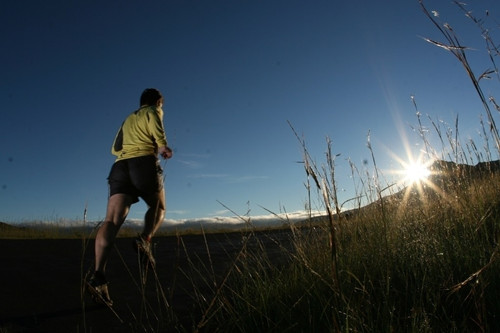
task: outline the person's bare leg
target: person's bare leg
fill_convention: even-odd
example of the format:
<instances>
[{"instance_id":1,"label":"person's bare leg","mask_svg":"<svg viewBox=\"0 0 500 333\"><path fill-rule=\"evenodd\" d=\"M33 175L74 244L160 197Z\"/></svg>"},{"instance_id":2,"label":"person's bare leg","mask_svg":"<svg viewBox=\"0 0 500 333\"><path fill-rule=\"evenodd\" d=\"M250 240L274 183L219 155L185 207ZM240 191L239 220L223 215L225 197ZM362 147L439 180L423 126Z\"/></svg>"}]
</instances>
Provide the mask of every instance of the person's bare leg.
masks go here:
<instances>
[{"instance_id":1,"label":"person's bare leg","mask_svg":"<svg viewBox=\"0 0 500 333\"><path fill-rule=\"evenodd\" d=\"M149 241L154 235L162 223L165 215L166 204L165 201L165 193L164 189L158 193L144 198L144 199L148 206L148 210L145 215L145 221L142 235L145 239Z\"/></svg>"},{"instance_id":2,"label":"person's bare leg","mask_svg":"<svg viewBox=\"0 0 500 333\"><path fill-rule=\"evenodd\" d=\"M131 197L125 194L114 194L109 198L108 203L106 217L103 223L99 229L95 241L95 270L104 273L108 257L114 243L115 238L128 213L133 200Z\"/></svg>"}]
</instances>

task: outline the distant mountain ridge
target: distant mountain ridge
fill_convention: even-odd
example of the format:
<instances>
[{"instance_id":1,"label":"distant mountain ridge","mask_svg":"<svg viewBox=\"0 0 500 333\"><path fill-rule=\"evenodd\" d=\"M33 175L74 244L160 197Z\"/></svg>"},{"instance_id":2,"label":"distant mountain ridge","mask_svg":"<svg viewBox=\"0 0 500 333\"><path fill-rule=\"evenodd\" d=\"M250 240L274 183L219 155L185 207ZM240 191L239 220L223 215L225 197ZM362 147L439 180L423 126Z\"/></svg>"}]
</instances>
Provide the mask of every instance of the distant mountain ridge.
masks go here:
<instances>
[{"instance_id":1,"label":"distant mountain ridge","mask_svg":"<svg viewBox=\"0 0 500 333\"><path fill-rule=\"evenodd\" d=\"M19 230L24 228L22 227L20 227L14 226L10 224L4 222L0 222L0 232L4 231Z\"/></svg>"},{"instance_id":2,"label":"distant mountain ridge","mask_svg":"<svg viewBox=\"0 0 500 333\"><path fill-rule=\"evenodd\" d=\"M481 162L474 165L464 164L441 160L436 160L429 168L431 173L427 180L421 183L423 191L419 191L417 186L411 185L404 188L398 192L383 198L383 200L396 204L400 203L403 198L407 200L420 200L422 195L436 195L438 190L443 194L453 187L465 185L469 185L485 177L494 175L500 173L500 160L496 160L488 162ZM380 203L378 201L366 206Z\"/></svg>"},{"instance_id":3,"label":"distant mountain ridge","mask_svg":"<svg viewBox=\"0 0 500 333\"><path fill-rule=\"evenodd\" d=\"M474 181L486 176L495 174L500 172L500 160L496 160L487 162L480 162L475 165L463 164L442 160L436 160L429 168L431 174L428 178L430 183L436 186L424 186L424 192L429 193L435 191L435 187L444 190L448 187ZM407 186L396 193L383 197L382 200L387 203L397 204L402 202L403 198L407 200L419 200L421 193ZM377 200L362 207L349 210L341 213L341 218L349 218L360 213L360 212L380 204L380 200ZM17 226L2 222L0 222L0 236L4 233L8 232L29 230L35 226ZM228 223L222 223L218 224L214 224L212 229L218 229L227 231L231 230L235 231L242 228L242 224ZM321 215L297 222L298 226L307 223L325 220L328 215ZM183 230L187 230L199 228L201 222L195 222L178 227ZM280 225L279 220L274 224L270 223L267 227L272 228ZM88 226L86 231L90 233L95 226L94 224ZM266 224L259 227L265 228ZM142 227L141 223L137 228ZM128 226L133 229L135 226ZM337 220L337 215L333 217ZM286 227L286 224L281 225Z\"/></svg>"},{"instance_id":4,"label":"distant mountain ridge","mask_svg":"<svg viewBox=\"0 0 500 333\"><path fill-rule=\"evenodd\" d=\"M431 174L430 178L433 179L447 178L452 177L473 179L489 174L495 173L500 171L500 160L491 161L489 162L481 162L474 165L462 164L441 160L436 160L430 167Z\"/></svg>"},{"instance_id":5,"label":"distant mountain ridge","mask_svg":"<svg viewBox=\"0 0 500 333\"><path fill-rule=\"evenodd\" d=\"M431 174L428 178L428 182L422 182L420 188L414 185L410 185L390 195L383 196L381 200L376 200L361 207L342 212L341 217L348 219L363 212L369 211L372 208L380 206L382 202L393 205L400 205L405 199L406 203L422 199L422 195L435 195L437 189L442 190L444 193L453 186L469 184L487 176L492 176L500 172L500 160L496 160L488 162L480 162L475 165L463 164L442 160L435 160L429 168ZM315 221L320 221L327 217L326 215L311 219ZM334 219L338 218L335 213Z\"/></svg>"}]
</instances>

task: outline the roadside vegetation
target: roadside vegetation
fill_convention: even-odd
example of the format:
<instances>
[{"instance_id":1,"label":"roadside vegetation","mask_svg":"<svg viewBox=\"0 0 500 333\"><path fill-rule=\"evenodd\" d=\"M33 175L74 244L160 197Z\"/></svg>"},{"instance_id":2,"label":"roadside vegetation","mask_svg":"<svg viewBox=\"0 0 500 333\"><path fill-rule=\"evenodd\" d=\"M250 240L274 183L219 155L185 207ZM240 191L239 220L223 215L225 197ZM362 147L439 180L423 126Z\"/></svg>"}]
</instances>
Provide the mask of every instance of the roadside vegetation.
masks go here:
<instances>
[{"instance_id":1,"label":"roadside vegetation","mask_svg":"<svg viewBox=\"0 0 500 333\"><path fill-rule=\"evenodd\" d=\"M347 216L341 214L335 179L335 156L327 139L326 162L317 166L308 152L306 142L297 136L304 152L304 163L310 191L321 198L327 215L319 225L305 229L290 228L294 250L286 253L290 264L277 267L265 253L244 253L236 263L232 274L217 291L216 298L207 305L205 315L197 327L234 332L495 332L500 331L500 170L489 170L473 177L460 171L460 165L487 162L499 155L500 140L492 110L500 111L494 96L486 97L481 88L482 80L499 77L496 62L500 53L482 19L475 17L459 1L454 4L477 26L486 46L487 55L493 68L476 75L466 55L468 50L449 24L442 24L435 12L428 11L421 0L422 9L444 38L444 42L427 41L448 51L462 64L485 109L487 122L481 124L483 142L460 142L458 119L455 128L444 128L429 118L430 124L426 126L417 108L418 131L428 154L427 158L454 162L445 174L432 174L415 182L401 192L387 194L393 184L384 184L369 139L368 144L375 168L368 176L362 176L352 164L353 174L359 176L360 189L356 196L373 198L373 203ZM443 147L440 151L429 145L428 128L433 128Z\"/></svg>"},{"instance_id":2,"label":"roadside vegetation","mask_svg":"<svg viewBox=\"0 0 500 333\"><path fill-rule=\"evenodd\" d=\"M500 152L500 140L493 111L500 111L494 96L486 97L481 88L481 80L488 78L499 79L496 61L500 52L480 19L467 12L460 2L454 4L479 27L480 38L484 38L491 68L476 75L466 57L467 47L461 44L450 25L440 23L435 15L420 1L424 13L442 34L444 42L427 41L446 50L462 64L483 105L487 120L481 127L483 142L461 142L458 137L459 123L453 128L443 128L429 117L428 127L417 108L417 130L430 159L454 161L445 173L426 175L401 190L384 182L369 140L368 144L374 167L371 173L363 174L352 164L352 174L357 180L356 198L371 198L371 203L345 214L337 197L335 159L331 142L327 140L325 163L318 166L309 154L306 141L296 135L302 148L309 197L317 196L326 214L301 225L284 222L288 236L286 241L258 236L249 217L240 217L248 225L241 235L240 248L227 271L221 277L210 273L210 256L203 267L194 259L191 274L199 275L192 281L201 279L205 288L203 292L195 288L192 296L199 310L190 323L180 322L164 296L166 313L154 316L156 324L136 323L132 326L139 330L160 331L168 327L187 332L499 332L500 325L500 170L492 170L471 177L458 169L460 164L474 164L498 159ZM35 238L41 235L18 229L1 228L2 236ZM439 149L429 146L429 128L433 129L443 146ZM272 242L282 250L278 257L267 253L265 242ZM74 235L88 240L88 232L83 230ZM121 236L135 236L135 231L124 230Z\"/></svg>"}]
</instances>

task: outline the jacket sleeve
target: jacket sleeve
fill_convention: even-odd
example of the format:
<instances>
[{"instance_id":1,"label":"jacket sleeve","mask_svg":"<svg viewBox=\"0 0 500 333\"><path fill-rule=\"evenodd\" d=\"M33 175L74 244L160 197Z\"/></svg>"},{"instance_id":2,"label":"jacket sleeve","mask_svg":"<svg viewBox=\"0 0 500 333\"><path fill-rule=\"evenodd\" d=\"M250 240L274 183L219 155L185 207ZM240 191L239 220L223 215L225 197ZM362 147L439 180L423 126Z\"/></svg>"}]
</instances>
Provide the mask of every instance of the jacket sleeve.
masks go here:
<instances>
[{"instance_id":1,"label":"jacket sleeve","mask_svg":"<svg viewBox=\"0 0 500 333\"><path fill-rule=\"evenodd\" d=\"M163 111L159 108L153 108L152 117L150 117L149 121L149 125L151 133L157 145L157 147L167 146L167 142L164 128L162 119L163 117Z\"/></svg>"}]
</instances>

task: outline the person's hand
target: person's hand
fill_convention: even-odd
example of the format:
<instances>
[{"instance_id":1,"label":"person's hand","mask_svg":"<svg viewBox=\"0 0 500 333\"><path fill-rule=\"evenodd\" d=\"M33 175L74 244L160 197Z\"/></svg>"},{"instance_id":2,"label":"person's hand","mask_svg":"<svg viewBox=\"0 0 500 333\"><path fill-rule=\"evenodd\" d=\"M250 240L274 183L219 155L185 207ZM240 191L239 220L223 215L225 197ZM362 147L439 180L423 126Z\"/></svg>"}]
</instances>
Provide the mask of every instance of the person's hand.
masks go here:
<instances>
[{"instance_id":1,"label":"person's hand","mask_svg":"<svg viewBox=\"0 0 500 333\"><path fill-rule=\"evenodd\" d=\"M172 149L168 147L164 146L160 147L159 147L158 153L165 159L168 159L172 157L173 153Z\"/></svg>"}]
</instances>

